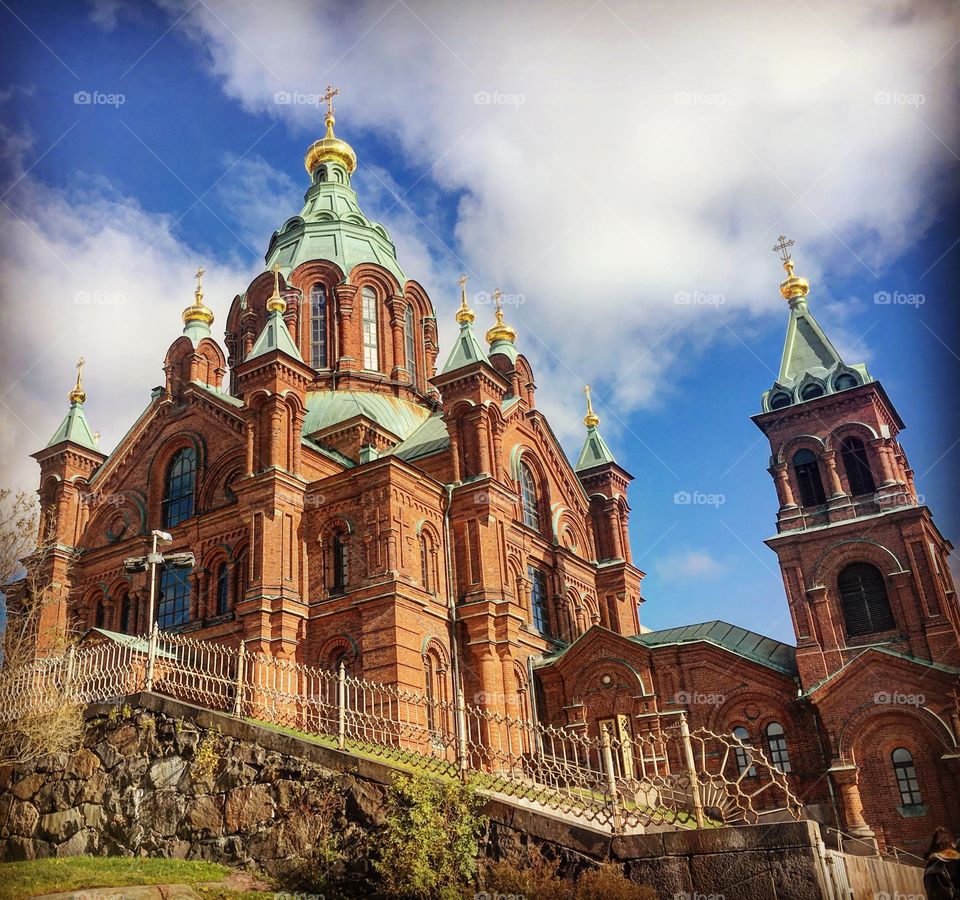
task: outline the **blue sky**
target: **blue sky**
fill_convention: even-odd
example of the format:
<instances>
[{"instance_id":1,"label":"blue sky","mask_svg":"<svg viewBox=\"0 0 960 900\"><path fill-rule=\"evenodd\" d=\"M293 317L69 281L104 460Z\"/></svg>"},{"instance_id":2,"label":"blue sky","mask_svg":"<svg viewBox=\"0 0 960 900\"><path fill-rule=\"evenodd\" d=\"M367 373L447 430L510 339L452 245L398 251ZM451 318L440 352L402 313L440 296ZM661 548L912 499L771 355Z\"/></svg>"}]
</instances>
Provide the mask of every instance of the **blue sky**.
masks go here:
<instances>
[{"instance_id":1,"label":"blue sky","mask_svg":"<svg viewBox=\"0 0 960 900\"><path fill-rule=\"evenodd\" d=\"M222 321L230 300L259 270L271 231L301 208L304 148L323 128L318 108L273 103L276 90L320 92L330 80L340 85L336 132L354 145L361 163L354 182L365 212L389 226L406 273L427 286L450 341L458 272L467 270L476 291L499 287L519 301L506 311L538 373L538 399L573 458L580 450L583 382L592 382L603 435L633 475L631 532L635 562L647 572L641 621L653 628L720 618L790 641L792 634L775 557L761 542L773 532L776 502L761 434L750 420L777 370L788 311L776 288L784 274L770 249L781 231L796 238L797 271L811 280L810 307L849 363L866 361L908 423L903 442L937 522L947 536L959 534L957 384L956 224L946 215L955 197L956 129L948 92L958 52L942 34L952 12L933 6L926 17L799 3L791 27L814 38L805 70L782 66L781 24L763 5L701 22L693 37L658 3L635 21L629 4L534 4L505 25L416 3L335 6L178 4L11 4L0 12L6 50L0 59L3 218L11 236L0 254L0 280L7 305L3 382L5 483L32 488L36 470L27 455L42 446L65 412L73 361L81 351L89 359L87 416L112 448L161 380L163 350L176 337L198 263L207 266L208 299ZM721 495L719 505L678 505L679 490ZM696 42L710 39L730 48L724 61L705 60ZM921 295L920 303L877 305L876 293ZM77 103L76 92L122 95L122 102ZM896 61L875 72L868 61L896 47ZM96 308L77 306L78 291L108 298ZM690 293L719 297L715 304L678 303Z\"/></svg>"}]
</instances>

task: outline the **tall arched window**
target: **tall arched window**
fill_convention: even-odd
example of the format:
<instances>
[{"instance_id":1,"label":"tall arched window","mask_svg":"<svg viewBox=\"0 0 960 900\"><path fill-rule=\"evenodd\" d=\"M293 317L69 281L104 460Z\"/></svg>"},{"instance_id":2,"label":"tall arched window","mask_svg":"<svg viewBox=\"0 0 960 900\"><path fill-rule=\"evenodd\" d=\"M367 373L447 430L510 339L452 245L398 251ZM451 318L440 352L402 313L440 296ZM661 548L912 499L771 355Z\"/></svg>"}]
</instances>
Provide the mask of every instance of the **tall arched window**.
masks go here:
<instances>
[{"instance_id":1,"label":"tall arched window","mask_svg":"<svg viewBox=\"0 0 960 900\"><path fill-rule=\"evenodd\" d=\"M310 293L311 327L311 360L313 368L323 368L327 366L327 305L326 290L323 284L317 283L312 286Z\"/></svg>"},{"instance_id":2,"label":"tall arched window","mask_svg":"<svg viewBox=\"0 0 960 900\"><path fill-rule=\"evenodd\" d=\"M190 569L165 566L161 572L157 605L157 623L162 630L189 623L191 594Z\"/></svg>"},{"instance_id":3,"label":"tall arched window","mask_svg":"<svg viewBox=\"0 0 960 900\"><path fill-rule=\"evenodd\" d=\"M229 580L230 578L229 567L226 562L222 562L217 569L216 586L216 594L215 615L223 615L228 612L229 604Z\"/></svg>"},{"instance_id":4,"label":"tall arched window","mask_svg":"<svg viewBox=\"0 0 960 900\"><path fill-rule=\"evenodd\" d=\"M766 735L772 764L782 773L790 773L792 770L783 727L777 722L770 722L766 728Z\"/></svg>"},{"instance_id":5,"label":"tall arched window","mask_svg":"<svg viewBox=\"0 0 960 900\"><path fill-rule=\"evenodd\" d=\"M901 806L916 806L922 804L922 796L917 778L912 754L906 748L896 748L891 755L891 759L900 794Z\"/></svg>"},{"instance_id":6,"label":"tall arched window","mask_svg":"<svg viewBox=\"0 0 960 900\"><path fill-rule=\"evenodd\" d=\"M119 629L121 633L129 634L132 630L132 604L128 593L124 593L120 602L120 618Z\"/></svg>"},{"instance_id":7,"label":"tall arched window","mask_svg":"<svg viewBox=\"0 0 960 900\"><path fill-rule=\"evenodd\" d=\"M838 592L848 635L858 635L890 630L897 626L891 609L883 576L875 566L861 562L849 565L840 572L838 578Z\"/></svg>"},{"instance_id":8,"label":"tall arched window","mask_svg":"<svg viewBox=\"0 0 960 900\"><path fill-rule=\"evenodd\" d=\"M547 609L547 582L545 572L533 566L528 566L528 576L531 582L530 595L530 601L533 625L542 635L550 635L550 630Z\"/></svg>"},{"instance_id":9,"label":"tall arched window","mask_svg":"<svg viewBox=\"0 0 960 900\"><path fill-rule=\"evenodd\" d=\"M103 600L97 602L97 605L95 611L95 627L100 628L105 628L106 624L106 604Z\"/></svg>"},{"instance_id":10,"label":"tall arched window","mask_svg":"<svg viewBox=\"0 0 960 900\"><path fill-rule=\"evenodd\" d=\"M193 510L196 469L196 453L192 447L187 447L178 451L172 459L167 472L163 505L163 527L170 528L191 517Z\"/></svg>"},{"instance_id":11,"label":"tall arched window","mask_svg":"<svg viewBox=\"0 0 960 900\"><path fill-rule=\"evenodd\" d=\"M855 496L873 493L876 489L874 480L863 441L856 437L848 437L842 443L841 456L851 493Z\"/></svg>"},{"instance_id":12,"label":"tall arched window","mask_svg":"<svg viewBox=\"0 0 960 900\"><path fill-rule=\"evenodd\" d=\"M421 531L419 538L421 573L421 583L423 588L429 591L431 587L430 558L429 559L430 549L426 534Z\"/></svg>"},{"instance_id":13,"label":"tall arched window","mask_svg":"<svg viewBox=\"0 0 960 900\"><path fill-rule=\"evenodd\" d=\"M374 290L365 286L362 290L362 328L363 350L363 368L375 371L379 369L378 332L378 322L377 299Z\"/></svg>"},{"instance_id":14,"label":"tall arched window","mask_svg":"<svg viewBox=\"0 0 960 900\"><path fill-rule=\"evenodd\" d=\"M344 531L338 531L333 535L331 540L329 561L330 581L330 590L335 591L342 591L346 589L349 574L348 565L349 556L348 551L348 534Z\"/></svg>"},{"instance_id":15,"label":"tall arched window","mask_svg":"<svg viewBox=\"0 0 960 900\"><path fill-rule=\"evenodd\" d=\"M734 749L735 756L739 774L754 777L756 776L756 770L752 763L752 756L745 747L736 745ZM742 726L737 726L732 733L734 738L743 743L749 745L750 737L746 728Z\"/></svg>"},{"instance_id":16,"label":"tall arched window","mask_svg":"<svg viewBox=\"0 0 960 900\"><path fill-rule=\"evenodd\" d=\"M539 500L537 490L537 485L532 472L526 464L521 463L519 470L523 516L524 524L539 532L541 526L540 519Z\"/></svg>"},{"instance_id":17,"label":"tall arched window","mask_svg":"<svg viewBox=\"0 0 960 900\"><path fill-rule=\"evenodd\" d=\"M802 506L815 506L825 503L826 499L817 460L813 452L805 448L798 451L793 457L792 462L801 497Z\"/></svg>"},{"instance_id":18,"label":"tall arched window","mask_svg":"<svg viewBox=\"0 0 960 900\"><path fill-rule=\"evenodd\" d=\"M408 304L405 313L405 321L404 330L405 346L406 368L412 384L416 384L416 352L415 329L414 312L412 304Z\"/></svg>"}]
</instances>

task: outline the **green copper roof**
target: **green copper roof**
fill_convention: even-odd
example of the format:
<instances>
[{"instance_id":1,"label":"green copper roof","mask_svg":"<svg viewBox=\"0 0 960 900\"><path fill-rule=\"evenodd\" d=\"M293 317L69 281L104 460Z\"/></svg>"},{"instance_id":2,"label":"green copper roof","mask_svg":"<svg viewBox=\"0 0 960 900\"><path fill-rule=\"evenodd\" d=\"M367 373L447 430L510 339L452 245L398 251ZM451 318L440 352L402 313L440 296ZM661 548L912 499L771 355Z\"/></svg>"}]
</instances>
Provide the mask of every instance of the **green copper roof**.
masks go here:
<instances>
[{"instance_id":1,"label":"green copper roof","mask_svg":"<svg viewBox=\"0 0 960 900\"><path fill-rule=\"evenodd\" d=\"M496 354L502 354L508 357L512 363L516 363L518 352L513 342L505 339L499 339L490 344L489 356Z\"/></svg>"},{"instance_id":2,"label":"green copper roof","mask_svg":"<svg viewBox=\"0 0 960 900\"><path fill-rule=\"evenodd\" d=\"M274 310L269 316L265 326L247 357L245 361L261 356L275 350L279 350L303 363L302 357L292 338L280 312Z\"/></svg>"},{"instance_id":3,"label":"green copper roof","mask_svg":"<svg viewBox=\"0 0 960 900\"><path fill-rule=\"evenodd\" d=\"M69 441L85 448L99 452L92 433L86 420L81 404L76 402L71 404L70 408L66 416L46 446L50 447L65 441Z\"/></svg>"},{"instance_id":4,"label":"green copper roof","mask_svg":"<svg viewBox=\"0 0 960 900\"><path fill-rule=\"evenodd\" d=\"M268 270L277 262L285 274L307 260L322 259L336 262L347 276L357 264L368 262L377 263L390 271L402 286L406 278L397 261L395 246L383 226L368 220L360 209L356 193L349 185L349 176L341 166L327 166L331 178L341 178L342 182L332 180L313 184L305 194L305 204L300 214L288 220L273 237L265 258Z\"/></svg>"},{"instance_id":5,"label":"green copper roof","mask_svg":"<svg viewBox=\"0 0 960 900\"><path fill-rule=\"evenodd\" d=\"M796 654L795 647L719 620L650 632L629 638L643 646L652 647L697 642L706 642L727 650L752 661L790 675L797 675Z\"/></svg>"},{"instance_id":6,"label":"green copper roof","mask_svg":"<svg viewBox=\"0 0 960 900\"><path fill-rule=\"evenodd\" d=\"M183 331L183 335L189 338L194 347L197 347L201 340L212 337L210 329L206 323L199 321L190 321L184 325Z\"/></svg>"},{"instance_id":7,"label":"green copper roof","mask_svg":"<svg viewBox=\"0 0 960 900\"><path fill-rule=\"evenodd\" d=\"M395 446L391 452L395 456L408 461L419 458L444 449L449 446L449 435L445 421L442 415L438 413L431 416L427 419L405 440Z\"/></svg>"},{"instance_id":8,"label":"green copper roof","mask_svg":"<svg viewBox=\"0 0 960 900\"><path fill-rule=\"evenodd\" d=\"M588 427L586 439L578 460L574 468L575 473L597 466L617 462L601 436L597 427Z\"/></svg>"},{"instance_id":9,"label":"green copper roof","mask_svg":"<svg viewBox=\"0 0 960 900\"><path fill-rule=\"evenodd\" d=\"M474 333L470 323L464 321L460 326L460 330L453 347L441 372L443 374L456 370L480 361L489 362L486 352Z\"/></svg>"},{"instance_id":10,"label":"green copper roof","mask_svg":"<svg viewBox=\"0 0 960 900\"><path fill-rule=\"evenodd\" d=\"M781 408L860 385L873 380L863 364L849 366L844 363L839 354L810 311L806 298L800 297L790 300L790 314L779 374L772 388L762 396L762 411Z\"/></svg>"},{"instance_id":11,"label":"green copper roof","mask_svg":"<svg viewBox=\"0 0 960 900\"><path fill-rule=\"evenodd\" d=\"M365 416L402 440L413 434L430 417L430 411L424 407L412 402L381 393L354 391L312 391L307 394L307 414L304 421L303 434L309 436L357 416Z\"/></svg>"}]
</instances>

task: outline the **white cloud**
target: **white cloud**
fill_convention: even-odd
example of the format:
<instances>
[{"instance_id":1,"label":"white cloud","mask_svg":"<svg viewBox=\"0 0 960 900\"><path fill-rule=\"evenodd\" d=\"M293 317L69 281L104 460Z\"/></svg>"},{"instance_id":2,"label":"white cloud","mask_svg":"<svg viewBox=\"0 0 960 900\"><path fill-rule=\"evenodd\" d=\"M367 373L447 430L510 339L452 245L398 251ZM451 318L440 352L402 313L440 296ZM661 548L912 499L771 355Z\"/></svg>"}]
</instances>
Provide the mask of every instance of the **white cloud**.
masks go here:
<instances>
[{"instance_id":1,"label":"white cloud","mask_svg":"<svg viewBox=\"0 0 960 900\"><path fill-rule=\"evenodd\" d=\"M511 316L547 390L540 398L561 432L578 428L580 384L599 380L606 407L623 411L654 402L670 371L729 323L784 310L776 286L783 274L769 250L781 230L797 239L798 270L813 282L812 305L830 297L822 270L857 272L867 284L929 224L938 174L954 158L940 141L956 146L951 101L955 5L886 1L712 4L615 2L515 4L356 3L346 15L332 7L212 1L194 6L179 27L194 39L226 93L249 110L283 117L308 140L319 132L321 115L316 106L274 103L276 91L317 92L330 80L345 88L338 104L338 132L360 147L361 182L365 140L392 145L422 180L410 193L394 236L404 252L411 232L416 246L430 246L435 264L400 258L411 277L450 276L463 266L480 290L498 286L527 299ZM441 232L435 238L419 200L437 186L459 197L454 244ZM450 281L430 288L443 320L456 300ZM719 305L674 302L678 294L722 296ZM167 0L172 17L189 8L186 0Z\"/></svg>"},{"instance_id":2,"label":"white cloud","mask_svg":"<svg viewBox=\"0 0 960 900\"><path fill-rule=\"evenodd\" d=\"M68 409L67 394L75 378L74 362L82 354L85 358L86 413L92 429L102 431L101 446L109 453L148 402L150 387L164 382L163 361L166 350L183 328L179 313L193 301L194 273L201 263L209 269L205 278L206 301L216 313L215 336L220 338L230 299L256 273L232 262L214 261L169 233L173 220L141 208L135 201L115 193L108 182L78 175L68 190L53 190L26 174L0 204L0 225L6 238L0 245L0 292L6 299L5 327L0 333L3 374L0 405L4 420L0 443L3 462L0 484L31 490L38 484L38 467L26 454L43 448ZM18 157L30 147L24 135L0 134L0 154L13 171L11 184L23 173Z\"/></svg>"},{"instance_id":3,"label":"white cloud","mask_svg":"<svg viewBox=\"0 0 960 900\"><path fill-rule=\"evenodd\" d=\"M718 577L726 571L726 567L706 550L685 549L659 557L655 565L655 573L669 586L670 582L701 581Z\"/></svg>"}]
</instances>

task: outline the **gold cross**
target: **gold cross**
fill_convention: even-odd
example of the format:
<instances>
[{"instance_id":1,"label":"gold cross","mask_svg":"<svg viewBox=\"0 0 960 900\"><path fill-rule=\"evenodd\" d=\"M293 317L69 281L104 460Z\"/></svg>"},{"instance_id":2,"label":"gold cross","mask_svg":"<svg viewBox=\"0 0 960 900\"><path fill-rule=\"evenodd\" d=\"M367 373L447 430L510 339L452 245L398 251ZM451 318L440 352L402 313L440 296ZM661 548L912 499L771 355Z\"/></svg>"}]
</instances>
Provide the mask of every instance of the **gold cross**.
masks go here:
<instances>
[{"instance_id":1,"label":"gold cross","mask_svg":"<svg viewBox=\"0 0 960 900\"><path fill-rule=\"evenodd\" d=\"M587 409L588 413L592 414L591 391L590 385L586 384L583 389L584 394L585 392L587 403Z\"/></svg>"},{"instance_id":2,"label":"gold cross","mask_svg":"<svg viewBox=\"0 0 960 900\"><path fill-rule=\"evenodd\" d=\"M495 305L496 310L502 310L502 299L503 295L502 291L497 287L493 292L493 298Z\"/></svg>"},{"instance_id":3,"label":"gold cross","mask_svg":"<svg viewBox=\"0 0 960 900\"><path fill-rule=\"evenodd\" d=\"M773 252L779 252L784 262L790 259L788 248L794 245L795 241L791 239L787 239L783 234L778 237L778 243L772 248Z\"/></svg>"},{"instance_id":4,"label":"gold cross","mask_svg":"<svg viewBox=\"0 0 960 900\"><path fill-rule=\"evenodd\" d=\"M326 102L328 105L328 115L332 116L334 112L333 107L333 97L339 94L340 92L339 88L335 88L331 85L328 85L326 93L320 97L321 102Z\"/></svg>"},{"instance_id":5,"label":"gold cross","mask_svg":"<svg viewBox=\"0 0 960 900\"><path fill-rule=\"evenodd\" d=\"M85 364L85 359L81 356L76 363L76 367L78 371L78 384L80 378L82 374L82 370Z\"/></svg>"},{"instance_id":6,"label":"gold cross","mask_svg":"<svg viewBox=\"0 0 960 900\"><path fill-rule=\"evenodd\" d=\"M461 291L465 291L466 285L468 281L468 276L465 274L461 274L458 279L457 282L461 289Z\"/></svg>"},{"instance_id":7,"label":"gold cross","mask_svg":"<svg viewBox=\"0 0 960 900\"><path fill-rule=\"evenodd\" d=\"M202 265L195 274L195 278L197 279L197 288L198 290L202 289L202 280L205 273L205 269Z\"/></svg>"}]
</instances>

